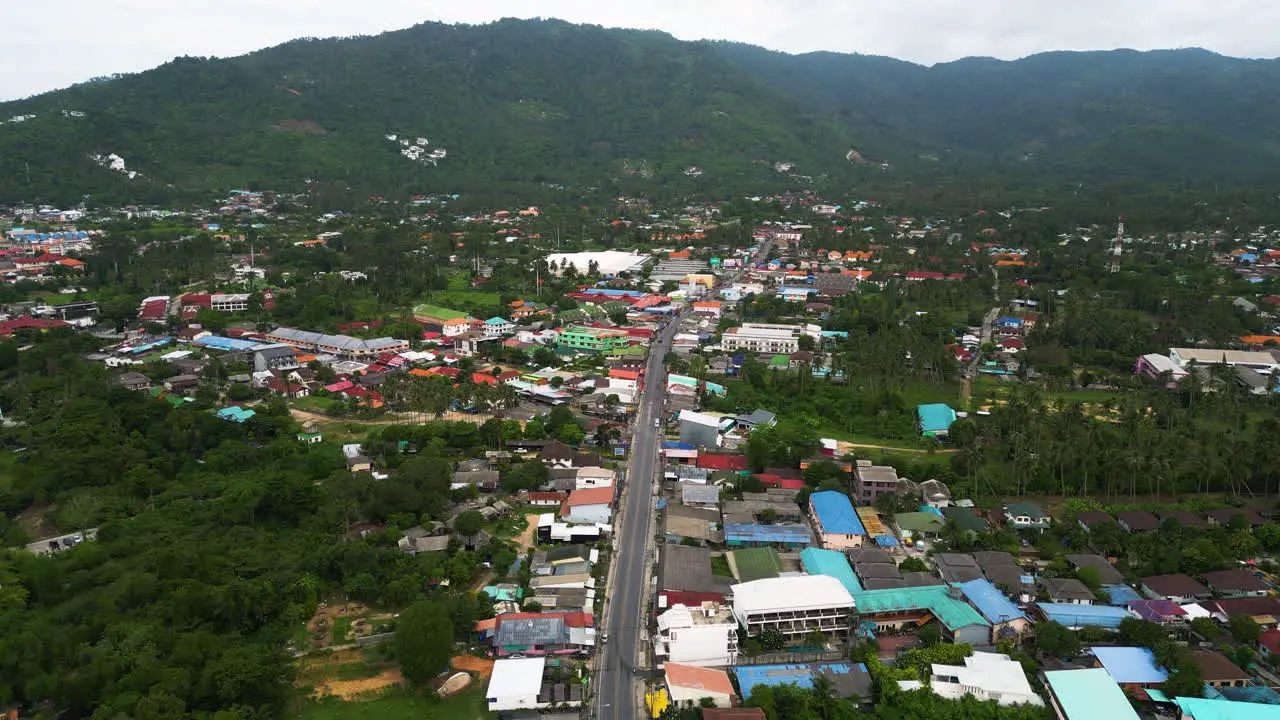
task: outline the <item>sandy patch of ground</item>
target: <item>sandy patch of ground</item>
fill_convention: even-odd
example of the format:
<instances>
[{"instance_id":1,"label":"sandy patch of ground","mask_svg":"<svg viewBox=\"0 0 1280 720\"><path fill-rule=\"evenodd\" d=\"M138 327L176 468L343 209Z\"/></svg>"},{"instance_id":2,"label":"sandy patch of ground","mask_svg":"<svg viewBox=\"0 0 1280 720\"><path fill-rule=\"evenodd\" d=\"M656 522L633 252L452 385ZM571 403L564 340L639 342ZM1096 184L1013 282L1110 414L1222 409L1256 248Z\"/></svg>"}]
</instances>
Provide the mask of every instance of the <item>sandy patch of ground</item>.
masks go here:
<instances>
[{"instance_id":1,"label":"sandy patch of ground","mask_svg":"<svg viewBox=\"0 0 1280 720\"><path fill-rule=\"evenodd\" d=\"M451 665L457 670L471 672L476 674L482 679L486 679L491 675L494 662L491 660L465 655L452 657Z\"/></svg>"},{"instance_id":2,"label":"sandy patch of ground","mask_svg":"<svg viewBox=\"0 0 1280 720\"><path fill-rule=\"evenodd\" d=\"M521 548L525 550L536 548L537 544L536 537L538 518L541 513L530 513L525 515L527 526L516 539Z\"/></svg>"},{"instance_id":3,"label":"sandy patch of ground","mask_svg":"<svg viewBox=\"0 0 1280 720\"><path fill-rule=\"evenodd\" d=\"M403 677L399 669L388 669L373 677L353 680L324 680L317 684L315 691L315 697L336 696L344 700L351 700L366 694L380 691L403 682Z\"/></svg>"}]
</instances>

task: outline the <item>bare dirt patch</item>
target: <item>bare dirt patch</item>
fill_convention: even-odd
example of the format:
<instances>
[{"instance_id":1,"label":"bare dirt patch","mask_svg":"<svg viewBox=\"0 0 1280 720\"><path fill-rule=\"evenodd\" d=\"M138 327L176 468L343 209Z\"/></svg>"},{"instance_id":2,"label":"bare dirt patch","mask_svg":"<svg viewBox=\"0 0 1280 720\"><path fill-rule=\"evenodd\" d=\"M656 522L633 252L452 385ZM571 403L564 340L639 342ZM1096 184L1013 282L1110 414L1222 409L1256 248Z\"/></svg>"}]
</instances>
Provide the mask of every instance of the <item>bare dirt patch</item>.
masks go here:
<instances>
[{"instance_id":1,"label":"bare dirt patch","mask_svg":"<svg viewBox=\"0 0 1280 720\"><path fill-rule=\"evenodd\" d=\"M393 668L383 671L374 677L351 680L324 680L317 684L314 694L317 698L328 696L337 696L344 700L351 700L367 694L379 692L387 688L401 684L404 680L400 670Z\"/></svg>"},{"instance_id":2,"label":"bare dirt patch","mask_svg":"<svg viewBox=\"0 0 1280 720\"><path fill-rule=\"evenodd\" d=\"M55 537L62 533L50 522L45 517L54 510L55 506L49 503L38 503L32 505L18 515L17 520L20 525L33 542Z\"/></svg>"},{"instance_id":3,"label":"bare dirt patch","mask_svg":"<svg viewBox=\"0 0 1280 720\"><path fill-rule=\"evenodd\" d=\"M541 513L529 513L525 515L527 526L516 539L517 542L523 550L537 548L536 537L538 518Z\"/></svg>"},{"instance_id":4,"label":"bare dirt patch","mask_svg":"<svg viewBox=\"0 0 1280 720\"><path fill-rule=\"evenodd\" d=\"M491 675L494 662L490 660L467 655L453 657L451 663L456 670L471 672L476 674L480 679L487 679Z\"/></svg>"}]
</instances>

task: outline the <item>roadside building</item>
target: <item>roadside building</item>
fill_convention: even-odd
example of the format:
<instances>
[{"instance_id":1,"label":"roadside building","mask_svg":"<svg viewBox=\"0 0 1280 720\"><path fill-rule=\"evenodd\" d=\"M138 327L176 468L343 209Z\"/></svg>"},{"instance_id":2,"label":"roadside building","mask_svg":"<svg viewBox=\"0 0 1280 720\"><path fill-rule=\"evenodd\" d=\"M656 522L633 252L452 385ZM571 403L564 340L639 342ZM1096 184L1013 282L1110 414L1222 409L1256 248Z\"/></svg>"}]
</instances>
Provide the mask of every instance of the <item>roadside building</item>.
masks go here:
<instances>
[{"instance_id":1,"label":"roadside building","mask_svg":"<svg viewBox=\"0 0 1280 720\"><path fill-rule=\"evenodd\" d=\"M571 523L592 523L607 524L611 521L614 498L614 488L609 487L575 490L569 494L561 508L561 516Z\"/></svg>"},{"instance_id":2,"label":"roadside building","mask_svg":"<svg viewBox=\"0 0 1280 720\"><path fill-rule=\"evenodd\" d=\"M799 339L804 333L804 327L797 325L787 325L756 323L745 323L740 326L727 329L721 336L721 345L723 349L730 352L744 350L761 354L790 354L799 350Z\"/></svg>"},{"instance_id":3,"label":"roadside building","mask_svg":"<svg viewBox=\"0 0 1280 720\"><path fill-rule=\"evenodd\" d=\"M556 345L561 348L599 352L623 348L630 344L630 336L625 330L577 325L569 325L561 330Z\"/></svg>"},{"instance_id":4,"label":"roadside building","mask_svg":"<svg viewBox=\"0 0 1280 720\"><path fill-rule=\"evenodd\" d=\"M737 697L730 679L726 672L693 665L671 662L667 662L664 666L667 690L672 704L680 707L687 701L699 706L704 698L710 699L712 706L728 708L733 706Z\"/></svg>"},{"instance_id":5,"label":"roadside building","mask_svg":"<svg viewBox=\"0 0 1280 720\"><path fill-rule=\"evenodd\" d=\"M488 711L493 712L542 708L538 700L542 688L546 662L545 656L519 659L503 659L495 661L486 692Z\"/></svg>"},{"instance_id":6,"label":"roadside building","mask_svg":"<svg viewBox=\"0 0 1280 720\"><path fill-rule=\"evenodd\" d=\"M730 607L710 601L693 607L677 604L657 616L657 633L654 638L654 654L665 661L708 667L730 665L736 663L738 653L737 624Z\"/></svg>"}]
</instances>

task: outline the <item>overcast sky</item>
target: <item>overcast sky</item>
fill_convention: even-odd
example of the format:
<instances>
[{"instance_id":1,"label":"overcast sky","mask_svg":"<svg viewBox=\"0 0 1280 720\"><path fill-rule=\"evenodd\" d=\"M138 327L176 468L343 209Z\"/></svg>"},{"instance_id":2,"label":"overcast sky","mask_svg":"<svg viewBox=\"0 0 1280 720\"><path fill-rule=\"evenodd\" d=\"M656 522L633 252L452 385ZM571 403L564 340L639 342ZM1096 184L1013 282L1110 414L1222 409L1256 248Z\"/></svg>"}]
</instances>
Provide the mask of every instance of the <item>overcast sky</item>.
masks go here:
<instances>
[{"instance_id":1,"label":"overcast sky","mask_svg":"<svg viewBox=\"0 0 1280 720\"><path fill-rule=\"evenodd\" d=\"M1201 47L1242 58L1280 56L1280 2L1269 0L477 0L13 0L0 0L0 27L5 28L5 60L0 65L0 99L15 99L99 76L147 69L180 55L233 56L296 38L372 34L428 21L479 23L505 17L556 17L575 22L663 30L683 39L730 39L790 52L821 50L885 55L929 64L975 55L1012 59L1045 50Z\"/></svg>"}]
</instances>

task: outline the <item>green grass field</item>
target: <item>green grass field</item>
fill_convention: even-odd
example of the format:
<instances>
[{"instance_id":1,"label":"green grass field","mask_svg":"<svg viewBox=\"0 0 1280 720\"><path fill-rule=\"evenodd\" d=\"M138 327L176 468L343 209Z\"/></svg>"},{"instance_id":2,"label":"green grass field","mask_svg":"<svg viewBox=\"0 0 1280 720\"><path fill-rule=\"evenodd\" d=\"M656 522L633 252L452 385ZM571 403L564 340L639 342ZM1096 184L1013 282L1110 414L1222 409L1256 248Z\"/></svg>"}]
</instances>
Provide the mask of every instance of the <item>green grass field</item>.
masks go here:
<instances>
[{"instance_id":1,"label":"green grass field","mask_svg":"<svg viewBox=\"0 0 1280 720\"><path fill-rule=\"evenodd\" d=\"M498 716L494 713L487 712L483 685L477 685L460 694L444 700L433 700L414 695L402 690L392 691L371 700L348 702L333 698L310 702L291 716L296 720L422 720L434 718L453 720L489 720Z\"/></svg>"},{"instance_id":2,"label":"green grass field","mask_svg":"<svg viewBox=\"0 0 1280 720\"><path fill-rule=\"evenodd\" d=\"M300 410L324 414L331 412L333 408L343 405L342 401L334 398L314 396L308 396L295 399L292 405Z\"/></svg>"},{"instance_id":3,"label":"green grass field","mask_svg":"<svg viewBox=\"0 0 1280 720\"><path fill-rule=\"evenodd\" d=\"M781 563L776 552L771 548L748 548L734 550L734 562L737 567L740 580L746 582L757 579L777 577L782 568Z\"/></svg>"}]
</instances>

